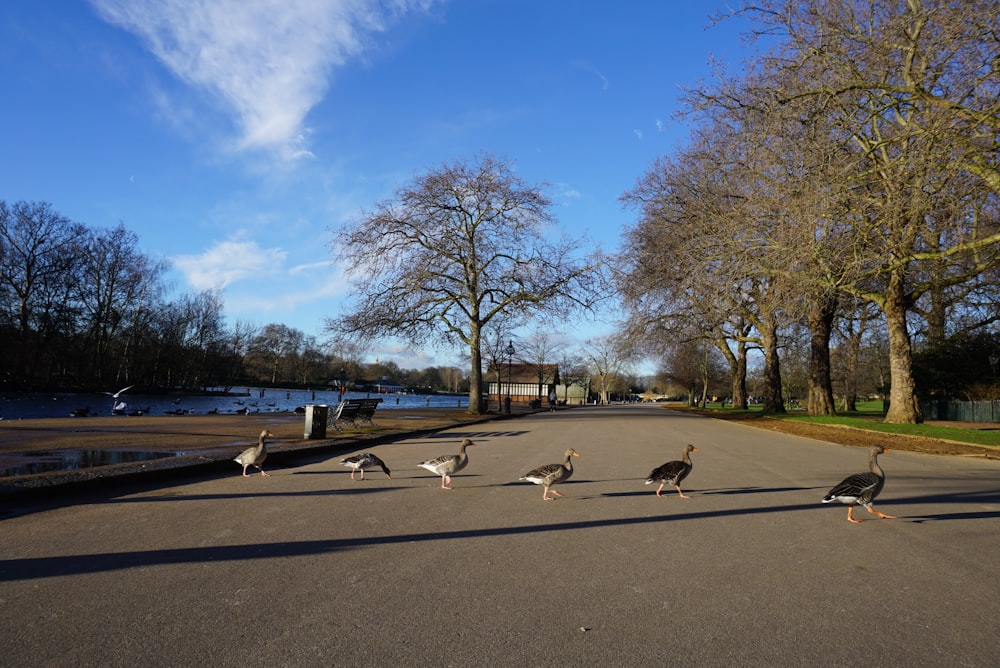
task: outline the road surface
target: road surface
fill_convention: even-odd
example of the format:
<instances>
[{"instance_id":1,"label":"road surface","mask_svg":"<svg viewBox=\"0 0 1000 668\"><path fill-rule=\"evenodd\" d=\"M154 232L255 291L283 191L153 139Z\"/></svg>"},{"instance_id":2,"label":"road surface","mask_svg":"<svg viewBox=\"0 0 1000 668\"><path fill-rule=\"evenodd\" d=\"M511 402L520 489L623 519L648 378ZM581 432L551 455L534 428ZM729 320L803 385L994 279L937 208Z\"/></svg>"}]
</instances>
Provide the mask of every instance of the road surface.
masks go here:
<instances>
[{"instance_id":1,"label":"road surface","mask_svg":"<svg viewBox=\"0 0 1000 668\"><path fill-rule=\"evenodd\" d=\"M354 482L337 457L298 460L253 477L206 475L156 481L156 488L129 487L81 492L71 505L5 508L0 523L0 655L9 666L729 666L997 666L1000 662L1000 461L894 452L880 459L888 481L874 507L899 519L884 521L858 508L863 524L849 524L844 506L820 504L823 495L846 475L866 470L867 452L643 404L543 412L512 420L465 426L371 448L392 470L391 480L377 470ZM541 488L517 479L535 466L559 461L569 446L581 452L572 479L556 488L566 497L544 503ZM682 499L669 487L659 499L643 481L652 468L679 457L686 442L698 446ZM453 478L453 491L441 490L440 479L415 465L427 458L456 452L463 437L473 438L469 466Z\"/></svg>"}]
</instances>

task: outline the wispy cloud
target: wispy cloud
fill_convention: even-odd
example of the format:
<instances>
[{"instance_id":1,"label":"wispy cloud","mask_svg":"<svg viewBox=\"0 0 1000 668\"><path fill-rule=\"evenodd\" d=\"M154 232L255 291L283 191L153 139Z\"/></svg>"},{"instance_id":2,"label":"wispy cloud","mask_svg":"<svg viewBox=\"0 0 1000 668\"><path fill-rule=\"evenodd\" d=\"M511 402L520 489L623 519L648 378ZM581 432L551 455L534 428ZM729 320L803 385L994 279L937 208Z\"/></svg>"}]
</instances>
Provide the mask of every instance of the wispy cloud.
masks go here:
<instances>
[{"instance_id":1,"label":"wispy cloud","mask_svg":"<svg viewBox=\"0 0 1000 668\"><path fill-rule=\"evenodd\" d=\"M181 255L171 258L174 268L183 275L188 285L197 290L222 289L243 279L256 278L282 271L288 253L280 248L263 248L254 241L229 240L220 242L198 255Z\"/></svg>"},{"instance_id":2,"label":"wispy cloud","mask_svg":"<svg viewBox=\"0 0 1000 668\"><path fill-rule=\"evenodd\" d=\"M566 183L560 183L555 183L554 190L557 198L562 201L564 205L568 205L570 201L579 200L582 196L579 190Z\"/></svg>"},{"instance_id":3,"label":"wispy cloud","mask_svg":"<svg viewBox=\"0 0 1000 668\"><path fill-rule=\"evenodd\" d=\"M600 82L601 86L601 90L608 90L609 86L609 80L602 72L588 62L580 60L573 60L571 62L573 66L592 73Z\"/></svg>"},{"instance_id":4,"label":"wispy cloud","mask_svg":"<svg viewBox=\"0 0 1000 668\"><path fill-rule=\"evenodd\" d=\"M267 149L290 159L310 155L307 144L308 131L303 125L306 114L325 96L333 70L363 53L373 33L384 31L389 20L416 11L427 10L437 0L89 0L103 19L139 36L154 55L182 82L220 97L235 116L241 135L237 143L239 149Z\"/></svg>"}]
</instances>

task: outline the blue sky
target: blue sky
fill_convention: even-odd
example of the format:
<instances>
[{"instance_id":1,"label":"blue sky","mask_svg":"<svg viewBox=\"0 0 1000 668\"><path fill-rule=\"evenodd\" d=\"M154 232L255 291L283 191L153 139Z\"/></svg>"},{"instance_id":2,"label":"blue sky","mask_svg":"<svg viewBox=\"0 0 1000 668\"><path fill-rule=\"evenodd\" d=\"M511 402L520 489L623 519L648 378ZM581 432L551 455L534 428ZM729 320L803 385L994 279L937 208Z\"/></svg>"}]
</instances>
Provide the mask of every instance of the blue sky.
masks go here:
<instances>
[{"instance_id":1,"label":"blue sky","mask_svg":"<svg viewBox=\"0 0 1000 668\"><path fill-rule=\"evenodd\" d=\"M347 286L331 256L332 231L426 170L486 151L505 158L530 183L548 183L557 221L568 234L585 234L609 251L618 246L622 230L635 219L617 200L653 163L685 140L688 132L674 117L681 91L706 77L713 58L736 70L745 53L736 21L709 28L708 16L723 3L633 0L561 2L538 0L8 0L0 5L0 81L4 95L0 133L0 200L49 201L61 214L96 228L122 224L137 234L143 252L170 262L169 283L177 293L222 288L227 317L262 325L276 321L321 337L324 318L336 315ZM388 345L379 353L406 368L454 362L454 356L430 350L416 356ZM575 330L578 336L609 334L614 326L600 321Z\"/></svg>"}]
</instances>

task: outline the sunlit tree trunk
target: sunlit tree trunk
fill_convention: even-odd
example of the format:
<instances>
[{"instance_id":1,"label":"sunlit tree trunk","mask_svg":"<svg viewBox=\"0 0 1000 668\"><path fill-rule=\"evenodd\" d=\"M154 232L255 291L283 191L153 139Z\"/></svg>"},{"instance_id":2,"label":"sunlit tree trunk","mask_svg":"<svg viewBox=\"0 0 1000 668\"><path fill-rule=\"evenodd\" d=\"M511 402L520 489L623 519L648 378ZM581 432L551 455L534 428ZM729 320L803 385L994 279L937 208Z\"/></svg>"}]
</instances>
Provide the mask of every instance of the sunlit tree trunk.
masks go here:
<instances>
[{"instance_id":1,"label":"sunlit tree trunk","mask_svg":"<svg viewBox=\"0 0 1000 668\"><path fill-rule=\"evenodd\" d=\"M890 379L889 408L884 420L891 423L919 423L923 421L922 413L917 399L915 382L912 373L912 349L906 319L909 303L903 289L903 278L900 271L893 273L889 283L887 298L883 306L888 329L889 347Z\"/></svg>"},{"instance_id":2,"label":"sunlit tree trunk","mask_svg":"<svg viewBox=\"0 0 1000 668\"><path fill-rule=\"evenodd\" d=\"M765 359L764 366L763 411L767 413L786 413L782 392L777 329L772 317L761 323L760 336Z\"/></svg>"},{"instance_id":3,"label":"sunlit tree trunk","mask_svg":"<svg viewBox=\"0 0 1000 668\"><path fill-rule=\"evenodd\" d=\"M837 303L834 297L822 297L813 301L810 307L808 318L811 335L809 371L808 410L809 415L833 415L835 411L835 404L832 387L830 355L830 341Z\"/></svg>"}]
</instances>

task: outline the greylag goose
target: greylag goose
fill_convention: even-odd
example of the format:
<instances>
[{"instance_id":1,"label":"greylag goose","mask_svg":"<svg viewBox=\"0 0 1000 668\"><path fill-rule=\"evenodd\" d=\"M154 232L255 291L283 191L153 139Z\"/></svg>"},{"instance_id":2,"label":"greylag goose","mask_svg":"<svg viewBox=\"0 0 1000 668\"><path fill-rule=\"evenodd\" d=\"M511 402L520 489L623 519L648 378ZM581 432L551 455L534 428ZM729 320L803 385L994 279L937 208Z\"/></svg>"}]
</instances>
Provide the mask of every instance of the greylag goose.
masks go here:
<instances>
[{"instance_id":1,"label":"greylag goose","mask_svg":"<svg viewBox=\"0 0 1000 668\"><path fill-rule=\"evenodd\" d=\"M262 465L267 456L266 444L265 439L274 435L267 428L260 433L258 443L256 446L248 448L233 459L243 466L243 476L248 478L247 470L250 465L254 466L260 470L262 476L270 476L263 470Z\"/></svg>"},{"instance_id":2,"label":"greylag goose","mask_svg":"<svg viewBox=\"0 0 1000 668\"><path fill-rule=\"evenodd\" d=\"M366 479L364 473L366 469L381 468L387 477L391 479L390 470L380 458L371 453L366 452L340 460L342 465L352 469L351 474L351 479L356 480L355 475L359 470L361 473L360 480Z\"/></svg>"},{"instance_id":3,"label":"greylag goose","mask_svg":"<svg viewBox=\"0 0 1000 668\"><path fill-rule=\"evenodd\" d=\"M574 449L567 449L564 454L564 463L545 465L528 472L522 476L519 480L528 481L544 487L543 500L556 500L549 496L550 491L558 497L565 496L550 487L566 480L573 474L572 457L581 456Z\"/></svg>"},{"instance_id":4,"label":"greylag goose","mask_svg":"<svg viewBox=\"0 0 1000 668\"><path fill-rule=\"evenodd\" d=\"M466 450L468 446L477 445L471 440L467 438L462 441L459 454L455 455L447 455L441 456L419 463L418 466L438 475L442 477L441 489L452 489L451 484L451 476L455 473L465 468L468 463L468 457Z\"/></svg>"},{"instance_id":5,"label":"greylag goose","mask_svg":"<svg viewBox=\"0 0 1000 668\"><path fill-rule=\"evenodd\" d=\"M690 472L693 465L689 453L699 451L695 446L689 444L683 449L682 460L668 462L653 470L646 479L645 484L659 483L656 493L657 497L662 497L661 490L667 484L673 484L681 498L691 498L682 492L680 484Z\"/></svg>"},{"instance_id":6,"label":"greylag goose","mask_svg":"<svg viewBox=\"0 0 1000 668\"><path fill-rule=\"evenodd\" d=\"M832 489L823 499L823 503L837 501L848 505L848 521L861 524L862 520L853 518L852 512L855 504L861 505L880 518L891 519L896 518L875 510L872 506L872 502L882 490L885 480L885 473L878 464L877 457L881 454L889 454L891 450L885 449L881 446L872 446L869 452L869 472L850 475Z\"/></svg>"}]
</instances>

